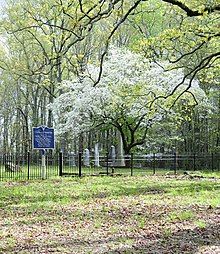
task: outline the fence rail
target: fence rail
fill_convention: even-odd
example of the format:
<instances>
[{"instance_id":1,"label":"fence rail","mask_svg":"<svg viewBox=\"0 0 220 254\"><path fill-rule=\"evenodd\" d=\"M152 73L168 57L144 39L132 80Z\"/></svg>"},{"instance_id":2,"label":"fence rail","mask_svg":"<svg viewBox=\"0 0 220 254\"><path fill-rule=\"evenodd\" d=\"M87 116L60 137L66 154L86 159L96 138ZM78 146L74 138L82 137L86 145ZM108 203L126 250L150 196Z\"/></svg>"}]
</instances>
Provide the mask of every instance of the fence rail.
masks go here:
<instances>
[{"instance_id":1,"label":"fence rail","mask_svg":"<svg viewBox=\"0 0 220 254\"><path fill-rule=\"evenodd\" d=\"M46 175L42 175L42 158L41 154L37 152L33 153L28 153L23 155L13 154L6 154L0 155L0 180L18 180L37 179L48 178L58 176L65 176L100 175L127 174L127 175L155 173L165 173L168 171L172 171L175 173L183 171L194 171L198 170L215 171L220 171L220 154L171 154L153 154L141 155L135 154L127 155L122 158L112 158L107 154L99 156L99 160L93 156L83 156L80 152L79 154L67 153L65 154L48 152L46 155L46 162L45 169Z\"/></svg>"}]
</instances>

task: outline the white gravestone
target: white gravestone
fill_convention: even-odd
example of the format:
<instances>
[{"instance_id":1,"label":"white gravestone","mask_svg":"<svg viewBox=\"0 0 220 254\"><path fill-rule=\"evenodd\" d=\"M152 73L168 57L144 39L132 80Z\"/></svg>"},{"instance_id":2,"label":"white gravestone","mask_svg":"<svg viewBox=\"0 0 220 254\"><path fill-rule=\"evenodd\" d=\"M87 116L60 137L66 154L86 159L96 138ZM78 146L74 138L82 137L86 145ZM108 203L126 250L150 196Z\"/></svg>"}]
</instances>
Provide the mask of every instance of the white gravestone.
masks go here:
<instances>
[{"instance_id":1,"label":"white gravestone","mask_svg":"<svg viewBox=\"0 0 220 254\"><path fill-rule=\"evenodd\" d=\"M117 161L117 165L120 166L125 166L125 160L124 155L123 144L121 135L119 135L119 139L118 150L117 158L118 157Z\"/></svg>"},{"instance_id":2,"label":"white gravestone","mask_svg":"<svg viewBox=\"0 0 220 254\"><path fill-rule=\"evenodd\" d=\"M111 155L112 165L115 165L116 159L116 155L115 146L111 146Z\"/></svg>"},{"instance_id":3,"label":"white gravestone","mask_svg":"<svg viewBox=\"0 0 220 254\"><path fill-rule=\"evenodd\" d=\"M100 166L99 161L99 151L98 147L99 145L97 142L95 145L94 156L95 154L95 166L98 167Z\"/></svg>"},{"instance_id":4,"label":"white gravestone","mask_svg":"<svg viewBox=\"0 0 220 254\"><path fill-rule=\"evenodd\" d=\"M84 152L84 158L83 163L84 161L84 166L89 167L90 165L90 154L89 149L85 149Z\"/></svg>"},{"instance_id":5,"label":"white gravestone","mask_svg":"<svg viewBox=\"0 0 220 254\"><path fill-rule=\"evenodd\" d=\"M75 157L75 156L74 152L70 152L72 153L69 153L69 159L68 157L69 161L69 166L72 167L76 166Z\"/></svg>"}]
</instances>

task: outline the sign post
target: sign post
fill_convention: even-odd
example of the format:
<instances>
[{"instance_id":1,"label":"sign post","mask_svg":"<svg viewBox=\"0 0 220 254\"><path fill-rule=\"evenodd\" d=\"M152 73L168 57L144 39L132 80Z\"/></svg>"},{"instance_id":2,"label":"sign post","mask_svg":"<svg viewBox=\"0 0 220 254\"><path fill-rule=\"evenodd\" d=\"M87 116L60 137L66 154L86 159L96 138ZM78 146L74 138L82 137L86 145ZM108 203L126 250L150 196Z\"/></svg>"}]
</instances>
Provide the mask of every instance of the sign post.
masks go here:
<instances>
[{"instance_id":1,"label":"sign post","mask_svg":"<svg viewBox=\"0 0 220 254\"><path fill-rule=\"evenodd\" d=\"M46 152L45 150L42 150L42 166L41 164L42 168L41 175L42 179L46 179L46 154L45 156Z\"/></svg>"},{"instance_id":2,"label":"sign post","mask_svg":"<svg viewBox=\"0 0 220 254\"><path fill-rule=\"evenodd\" d=\"M32 139L33 145L33 149L36 149L41 150L42 157L41 166L41 173L42 179L45 179L46 177L46 149L54 149L55 147L55 141L54 130L55 129L44 126L40 126L38 127L34 127L33 130L32 135L33 135Z\"/></svg>"}]
</instances>

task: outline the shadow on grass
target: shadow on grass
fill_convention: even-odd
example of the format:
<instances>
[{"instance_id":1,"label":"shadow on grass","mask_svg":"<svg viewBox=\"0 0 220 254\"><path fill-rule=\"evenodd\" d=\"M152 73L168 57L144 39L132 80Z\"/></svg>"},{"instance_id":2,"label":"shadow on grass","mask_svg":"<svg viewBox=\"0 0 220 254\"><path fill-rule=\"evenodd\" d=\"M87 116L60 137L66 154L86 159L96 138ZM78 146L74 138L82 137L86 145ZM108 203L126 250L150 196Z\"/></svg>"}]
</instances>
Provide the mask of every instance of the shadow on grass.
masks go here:
<instances>
[{"instance_id":1,"label":"shadow on grass","mask_svg":"<svg viewBox=\"0 0 220 254\"><path fill-rule=\"evenodd\" d=\"M180 253L186 253L190 254L201 253L220 253L220 224L210 224L206 227L201 229L197 228L184 230L179 230L173 233L170 233L169 236L162 234L156 237L154 241L150 240L151 239L141 237L140 239L135 239L136 245L137 246L125 248L123 250L117 249L113 251L105 252L109 254L118 253L150 253L152 254L171 253L175 254Z\"/></svg>"},{"instance_id":2,"label":"shadow on grass","mask_svg":"<svg viewBox=\"0 0 220 254\"><path fill-rule=\"evenodd\" d=\"M165 226L160 228L155 220L155 228L159 232L152 236L149 232L147 228L139 232L136 231L133 235L127 234L127 228L120 236L113 233L93 239L87 235L79 234L79 238L70 230L70 235L66 236L61 234L56 236L52 235L45 241L38 240L35 244L17 242L14 247L2 249L0 253L47 253L51 252L58 253L99 253L96 249L101 249L100 253L149 253L155 254L170 253L202 253L198 251L204 246L208 249L205 253L218 253L220 249L220 222L219 217L215 224L208 224L203 228L194 228L190 230L180 229L174 232ZM189 195L193 192L196 194L201 191L205 191L219 190L220 186L218 182L190 181L185 181L173 182L169 181L149 182L145 181L133 183L131 179L128 183L120 184L107 179L105 183L97 183L96 188L85 186L74 193L74 186L68 186L67 192L61 190L66 186L60 184L58 189L47 189L46 193L37 192L38 196L34 196L35 190L32 189L31 196L27 196L25 189L20 193L17 189L0 194L2 208L16 204L26 204L32 208L39 209L42 222L45 222L45 217L48 218L48 222L52 228L54 223L59 220L74 221L78 216L82 220L94 221L102 216L105 220L111 217L117 222L123 223L124 214L121 206L113 214L108 211L101 211L103 204L110 202L106 199L104 203L100 202L100 209L96 210L89 210L84 211L84 207L80 205L72 210L66 211L62 210L59 206L64 199L74 207L74 201L80 199L92 202L98 199L102 199L110 197L117 199L117 197L145 195L156 195L171 194L175 191L174 195ZM148 220L153 219L147 216L150 207L144 207L133 211L134 207L130 206L132 210L128 212L128 216L132 216L137 212L141 212ZM54 212L48 213L47 208L37 203L49 201L48 208L50 208L51 202L56 203ZM40 220L36 214L36 219L31 220L28 216L27 221L23 220L18 223L24 223L30 226ZM27 210L25 208L22 212L24 216ZM166 206L163 211L159 211L166 214ZM212 248L218 248L218 251L212 251ZM21 211L21 207L17 206L18 212ZM99 230L94 227L94 232ZM110 245L108 252L107 245ZM73 191L69 192L72 187ZM58 249L63 247L63 250ZM158 213L156 215L158 220Z\"/></svg>"},{"instance_id":3,"label":"shadow on grass","mask_svg":"<svg viewBox=\"0 0 220 254\"><path fill-rule=\"evenodd\" d=\"M34 245L28 244L21 244L17 243L16 246L2 249L3 253L18 253L28 251L28 253L47 253L51 252L60 253L99 253L97 250L102 250L100 253L111 254L121 254L125 253L134 254L160 254L165 253L173 254L186 253L190 254L201 253L219 253L220 249L220 224L210 224L202 229L196 228L189 230L179 230L172 233L168 236L162 233L152 237L149 233L145 232L143 235L139 234L135 235L126 239L130 241L130 245L126 243L123 245L126 237L122 237L111 235L107 237L102 237L97 240L77 238L69 236L64 238L62 235L58 238L49 240L45 243L38 243Z\"/></svg>"}]
</instances>

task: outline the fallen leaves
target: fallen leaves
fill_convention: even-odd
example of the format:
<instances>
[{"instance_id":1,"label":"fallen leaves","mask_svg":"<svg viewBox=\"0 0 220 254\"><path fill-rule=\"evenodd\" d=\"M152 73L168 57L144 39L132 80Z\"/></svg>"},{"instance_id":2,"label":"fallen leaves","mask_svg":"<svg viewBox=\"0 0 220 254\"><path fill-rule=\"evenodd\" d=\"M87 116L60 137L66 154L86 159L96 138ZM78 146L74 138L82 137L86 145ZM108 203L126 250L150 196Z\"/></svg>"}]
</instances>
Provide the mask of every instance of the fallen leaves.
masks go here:
<instances>
[{"instance_id":1,"label":"fallen leaves","mask_svg":"<svg viewBox=\"0 0 220 254\"><path fill-rule=\"evenodd\" d=\"M65 181L56 181L55 184L60 193L55 192L56 200L52 194L54 190L46 190L49 196L43 196L44 203L38 202L43 200L39 192L34 197L33 186L30 191L31 184L23 186L27 203L15 197L16 203L11 202L10 206L2 206L0 213L0 253L100 253L170 253L218 253L220 249L219 245L220 241L220 207L209 204L188 192L188 182L178 180L178 184L172 179L162 182L160 178L156 180L154 176L153 181L149 178L129 178L124 185L116 178L112 179L102 178L103 182L98 178L96 187L94 179L88 180L77 185L79 189L68 180L65 186ZM207 186L207 193L201 191L201 195L210 196L210 203L213 189ZM63 194L67 195L67 203L62 202ZM199 183L195 185L197 192L200 187ZM75 199L76 195L80 198L83 191L83 198ZM47 182L43 182L45 189L47 188ZM102 192L98 187L101 182ZM113 187L109 188L109 180ZM169 186L164 189L163 184ZM21 196L25 196L20 189ZM184 189L184 195L180 193ZM49 181L50 186L54 184ZM215 196L220 193L216 191ZM17 184L14 188L18 188Z\"/></svg>"}]
</instances>

